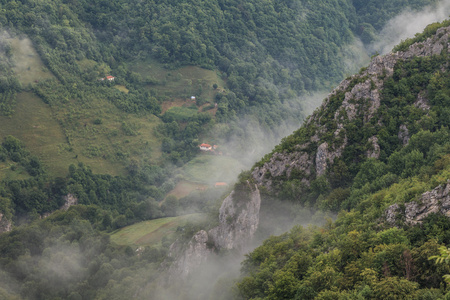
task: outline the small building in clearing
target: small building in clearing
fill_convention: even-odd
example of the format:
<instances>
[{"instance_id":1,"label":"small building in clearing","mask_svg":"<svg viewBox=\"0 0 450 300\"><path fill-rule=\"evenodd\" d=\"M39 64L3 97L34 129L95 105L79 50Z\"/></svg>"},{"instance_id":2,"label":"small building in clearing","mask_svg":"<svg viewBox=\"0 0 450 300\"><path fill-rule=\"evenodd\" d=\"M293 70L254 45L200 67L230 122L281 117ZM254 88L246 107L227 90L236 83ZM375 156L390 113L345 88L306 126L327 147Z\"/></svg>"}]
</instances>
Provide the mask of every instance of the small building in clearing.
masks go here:
<instances>
[{"instance_id":1,"label":"small building in clearing","mask_svg":"<svg viewBox=\"0 0 450 300\"><path fill-rule=\"evenodd\" d=\"M215 188L224 187L228 186L227 185L227 183L225 182L216 182L215 184Z\"/></svg>"},{"instance_id":2,"label":"small building in clearing","mask_svg":"<svg viewBox=\"0 0 450 300\"><path fill-rule=\"evenodd\" d=\"M110 81L114 81L115 79L115 77L110 75L109 75L105 77L100 79L102 81L106 80Z\"/></svg>"},{"instance_id":3,"label":"small building in clearing","mask_svg":"<svg viewBox=\"0 0 450 300\"><path fill-rule=\"evenodd\" d=\"M210 151L212 150L212 146L208 144L204 143L200 145L199 144L199 149L202 151Z\"/></svg>"}]
</instances>

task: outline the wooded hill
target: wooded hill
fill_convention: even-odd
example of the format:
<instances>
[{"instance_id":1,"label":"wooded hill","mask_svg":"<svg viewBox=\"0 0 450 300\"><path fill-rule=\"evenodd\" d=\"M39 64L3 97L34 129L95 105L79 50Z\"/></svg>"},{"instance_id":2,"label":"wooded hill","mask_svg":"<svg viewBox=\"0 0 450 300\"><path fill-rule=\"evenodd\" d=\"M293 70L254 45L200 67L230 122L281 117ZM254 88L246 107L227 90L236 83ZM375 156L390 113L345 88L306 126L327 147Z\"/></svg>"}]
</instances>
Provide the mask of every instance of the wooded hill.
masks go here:
<instances>
[{"instance_id":1,"label":"wooded hill","mask_svg":"<svg viewBox=\"0 0 450 300\"><path fill-rule=\"evenodd\" d=\"M220 138L240 132L243 141L246 137L239 125L239 118L244 114L250 115L264 128L272 129L289 120L302 121L301 113L287 105L289 99L340 82L345 72L343 58L351 56L344 50L357 35L367 42L373 40L384 23L407 5L417 8L436 1L374 1L367 5L362 1L251 1L241 5L235 1L200 1L197 6L181 1L9 1L0 1L0 23L5 31L1 45L1 124L3 138L0 150L1 181L0 188L0 209L2 220L12 220L16 229L0 235L0 297L12 299L129 299L139 290L143 298L152 296L153 280L170 244L168 240L137 254L132 247L120 247L110 242L107 233L132 223L177 214L177 207L190 207L193 211L212 212L218 192L208 192L192 198L160 202L174 185L171 163L181 165L193 157L199 140L207 130L220 128ZM383 105L392 108L378 112L385 122L381 125L358 118L346 121L348 151L322 176L310 173L310 186L300 184L303 175L291 173L292 177L274 182L274 190L284 197L310 206L334 210L359 208L345 216L365 217L363 204L370 208L380 188L393 187L406 190L406 195L417 195L433 188L448 178L446 160L448 75L437 66L447 65L445 54L431 58L422 58L398 64L394 76L381 78L386 88ZM196 85L180 91L183 97L209 89L193 108L183 107L180 113L162 114L162 104L176 97L164 87L185 79L181 67L187 63L211 69L220 90L196 80ZM342 91L331 98L327 109L320 111L321 138L339 147L332 118L344 98ZM294 152L296 144L302 144L312 137L309 131L302 129L284 140L279 149ZM366 160L367 139L379 133L380 160ZM428 114L412 105L425 86L431 103ZM66 211L57 211L45 219L39 219L46 213L59 209L68 194L75 195L79 204ZM398 139L398 126L404 125L408 127L411 146L402 147ZM239 286L246 297L265 297L265 280L262 287L250 285L255 294L246 294L245 283ZM18 66L16 57L39 58L30 69ZM180 228L180 235L188 239L202 226ZM327 252L324 235L313 232L319 250ZM52 148L32 141L35 136L49 136ZM431 227L429 236L437 236L438 243L447 242L435 225ZM148 63L159 72L150 73L137 67ZM19 54L30 38L33 51ZM402 184L425 182L417 191ZM347 88L362 83L356 78L349 79ZM255 267L254 277L260 269L258 263L249 261L246 265ZM98 80L108 75L116 76L113 82ZM201 114L202 100L212 105ZM355 279L347 284L348 290L357 289ZM317 155L317 145L311 144L310 155ZM296 296L298 284L285 295ZM218 105L216 113L209 112L216 101ZM354 145L353 141L365 140L363 146ZM419 291L429 287L423 285L414 285ZM392 274L400 275L400 269L392 269ZM355 257L368 250L362 247ZM32 117L42 115L37 124ZM405 283L395 277L393 283ZM373 227L363 222L363 229ZM307 198L297 197L306 192ZM53 122L41 123L44 118Z\"/></svg>"},{"instance_id":2,"label":"wooded hill","mask_svg":"<svg viewBox=\"0 0 450 300\"><path fill-rule=\"evenodd\" d=\"M431 25L413 39L405 41L386 56L373 58L369 66L342 82L298 131L288 137L248 173L245 179L257 182L263 191L263 203L269 210L272 198L280 198L315 209L329 210L339 212L337 220L317 229L297 227L280 236L271 238L247 256L242 269L243 277L238 285L240 294L245 299L447 299L450 291L442 276L450 272L449 263L437 264L429 257L440 254L439 248L450 243L448 232L450 222L447 203L450 199L450 102L449 59L450 21Z\"/></svg>"},{"instance_id":3,"label":"wooded hill","mask_svg":"<svg viewBox=\"0 0 450 300\"><path fill-rule=\"evenodd\" d=\"M357 35L367 43L371 42L386 21L406 7L418 8L437 1L373 1L373 10L357 1L291 1L279 3L275 1L237 3L233 1L204 1L197 3L162 1L0 1L0 23L2 27L0 91L1 136L4 140L9 134L19 140L15 143L30 153L39 172L28 172L29 163L13 150L2 148L0 177L8 181L19 180L19 186L37 186L26 184L20 180L39 181L48 185L58 176L66 186L69 166L88 168L95 174L109 174L102 177L110 186L112 176L119 175L132 186L140 186L141 196L128 198L134 203L149 197L160 200L177 182L165 180L172 176L173 164L181 166L198 154L198 145L206 137L225 142L231 138L238 153L248 151L253 145L250 133L259 127L266 139L275 138L287 124L299 124L303 119L301 105L291 100L312 91L329 87L341 80L347 70L345 60L357 57L349 48ZM30 203L40 203L44 198L57 199L37 206L18 204L7 187L3 195L23 214L34 209L40 214L62 201L57 195L37 196ZM104 205L104 193L92 185L82 184L78 189L62 189L75 193L82 203ZM193 94L198 95L196 102L173 108L162 114L162 105L174 100L183 102ZM200 67L211 69L210 73L200 75ZM186 70L179 67L186 65L198 66ZM103 80L107 75L114 76L114 81ZM165 174L155 182L155 174ZM49 193L37 188L42 195Z\"/></svg>"}]
</instances>

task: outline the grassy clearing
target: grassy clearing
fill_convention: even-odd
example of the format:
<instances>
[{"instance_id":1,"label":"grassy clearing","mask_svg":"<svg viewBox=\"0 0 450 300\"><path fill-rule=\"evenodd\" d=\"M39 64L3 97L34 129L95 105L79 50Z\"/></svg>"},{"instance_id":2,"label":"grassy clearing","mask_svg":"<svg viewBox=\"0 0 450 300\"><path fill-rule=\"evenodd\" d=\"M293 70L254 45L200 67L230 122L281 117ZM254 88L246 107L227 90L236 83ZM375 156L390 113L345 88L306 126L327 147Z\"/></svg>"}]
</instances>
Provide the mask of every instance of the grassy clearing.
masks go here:
<instances>
[{"instance_id":1,"label":"grassy clearing","mask_svg":"<svg viewBox=\"0 0 450 300\"><path fill-rule=\"evenodd\" d=\"M157 219L138 223L125 227L116 231L111 234L111 240L119 245L140 246L156 245L165 237L169 238L176 233L176 229L180 226L184 226L188 222L193 222L200 221L204 218L204 214L191 214L182 216Z\"/></svg>"},{"instance_id":2,"label":"grassy clearing","mask_svg":"<svg viewBox=\"0 0 450 300\"><path fill-rule=\"evenodd\" d=\"M60 151L61 145L67 145L64 134L59 124L52 116L52 109L47 105L38 97L32 93L28 92L21 92L17 96L15 111L13 115L8 117L0 116L0 139L3 140L7 135L12 135L24 142L28 150L33 154L38 156L51 173L60 176L66 175L68 166L72 163L77 163L73 153Z\"/></svg>"},{"instance_id":3,"label":"grassy clearing","mask_svg":"<svg viewBox=\"0 0 450 300\"><path fill-rule=\"evenodd\" d=\"M144 62L131 62L129 66L131 70L140 74L145 82L149 82L148 88L156 92L159 98L174 104L173 106L181 106L178 102L189 103L191 96L195 96L203 101L213 103L215 94L219 91L223 91L225 83L216 71L204 69L196 66L186 66L173 70L164 69L163 65L151 60ZM172 106L167 107L163 106L163 112ZM212 88L214 84L218 85L217 89Z\"/></svg>"},{"instance_id":4,"label":"grassy clearing","mask_svg":"<svg viewBox=\"0 0 450 300\"><path fill-rule=\"evenodd\" d=\"M158 138L154 136L154 127L161 122L155 115L144 115L126 114L118 109L106 99L97 99L90 103L79 105L74 101L69 103L64 107L55 108L57 118L69 123L64 128L66 135L70 141L70 147L62 149L66 152L73 152L78 159L90 166L94 172L118 175L124 173L124 164L133 159L143 163L150 162L157 162L161 155L161 143Z\"/></svg>"},{"instance_id":5,"label":"grassy clearing","mask_svg":"<svg viewBox=\"0 0 450 300\"><path fill-rule=\"evenodd\" d=\"M0 162L0 181L3 180L21 180L25 179L30 178L30 177L27 172L23 167L18 164L11 161L8 161L4 162Z\"/></svg>"},{"instance_id":6,"label":"grassy clearing","mask_svg":"<svg viewBox=\"0 0 450 300\"><path fill-rule=\"evenodd\" d=\"M115 85L114 88L118 89L118 90L127 94L128 94L129 90L123 85Z\"/></svg>"},{"instance_id":7,"label":"grassy clearing","mask_svg":"<svg viewBox=\"0 0 450 300\"><path fill-rule=\"evenodd\" d=\"M120 111L108 101L100 99L86 106L78 106L74 103L69 103L65 106L59 106L52 109L33 93L25 92L17 94L15 113L11 117L0 116L0 140L8 135L12 135L23 141L29 151L40 158L50 173L59 176L64 176L67 172L69 165L82 162L91 167L94 172L118 175L123 173L126 162L133 159L143 163L148 162L157 162L161 155L160 142L154 135L154 128L160 121L155 115L141 116L126 114ZM70 126L61 127L59 120L64 123L71 119ZM130 130L124 132L124 128Z\"/></svg>"},{"instance_id":8,"label":"grassy clearing","mask_svg":"<svg viewBox=\"0 0 450 300\"><path fill-rule=\"evenodd\" d=\"M209 187L207 186L209 185L195 183L185 180L181 180L183 181L178 182L173 190L168 193L168 195L173 195L179 199L185 197L195 190L203 190Z\"/></svg>"},{"instance_id":9,"label":"grassy clearing","mask_svg":"<svg viewBox=\"0 0 450 300\"><path fill-rule=\"evenodd\" d=\"M185 99L177 99L173 100L165 101L161 104L162 111L162 115L163 114L170 109L176 107L188 107L196 104L195 100Z\"/></svg>"},{"instance_id":10,"label":"grassy clearing","mask_svg":"<svg viewBox=\"0 0 450 300\"><path fill-rule=\"evenodd\" d=\"M17 74L22 85L26 85L34 83L36 81L47 79L54 78L53 74L46 68L32 44L31 40L28 38L14 38L8 40L12 46L13 52L13 58L14 64L13 71Z\"/></svg>"},{"instance_id":11,"label":"grassy clearing","mask_svg":"<svg viewBox=\"0 0 450 300\"><path fill-rule=\"evenodd\" d=\"M82 162L91 167L94 172L116 175L122 174L127 161L134 159L140 162L157 162L161 155L160 142L154 135L154 128L160 121L155 115L141 116L126 114L120 111L113 105L106 100L98 100L86 107L76 106L75 103L56 107L53 110L34 94L29 92L24 92L17 95L15 113L10 117L0 116L0 139L2 140L8 135L12 135L23 141L30 152L40 158L49 172L57 176L66 176L69 164L76 164ZM63 120L62 124L69 119L73 120L70 126L63 128L57 120ZM131 128L131 132L124 131L124 127ZM3 167L0 173L6 172L7 168ZM4 174L0 176L13 176Z\"/></svg>"},{"instance_id":12,"label":"grassy clearing","mask_svg":"<svg viewBox=\"0 0 450 300\"><path fill-rule=\"evenodd\" d=\"M195 158L184 166L183 169L184 177L190 181L197 183L213 186L217 182L226 182L230 184L235 180L237 175L244 169L244 166L237 160L231 157L225 156L205 155L200 155Z\"/></svg>"}]
</instances>

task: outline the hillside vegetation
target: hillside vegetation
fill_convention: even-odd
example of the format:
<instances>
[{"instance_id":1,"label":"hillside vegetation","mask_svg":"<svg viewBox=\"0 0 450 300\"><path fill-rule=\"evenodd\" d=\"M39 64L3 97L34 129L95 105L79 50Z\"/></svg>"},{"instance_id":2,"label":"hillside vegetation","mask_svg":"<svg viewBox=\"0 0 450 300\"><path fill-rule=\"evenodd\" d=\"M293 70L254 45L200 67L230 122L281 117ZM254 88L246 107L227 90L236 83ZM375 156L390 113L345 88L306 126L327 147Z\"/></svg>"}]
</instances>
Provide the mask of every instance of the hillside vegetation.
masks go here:
<instances>
[{"instance_id":1,"label":"hillside vegetation","mask_svg":"<svg viewBox=\"0 0 450 300\"><path fill-rule=\"evenodd\" d=\"M432 24L421 34L400 44L395 49L405 51L374 58L368 68L344 81L298 131L284 140L273 152L255 166L253 174L259 183L268 188L264 199L268 206L272 197L278 197L314 208L339 212L337 220L320 229L296 227L288 233L269 239L247 256L242 269L243 276L238 285L240 295L245 299L446 299L450 293L442 277L450 271L448 264L437 265L428 258L439 253L439 247L450 244L448 232L450 221L445 204L448 200L450 187L450 106L449 55L450 21L439 24ZM305 162L283 173L270 172L280 159L287 164L292 157L310 157L310 165Z\"/></svg>"},{"instance_id":2,"label":"hillside vegetation","mask_svg":"<svg viewBox=\"0 0 450 300\"><path fill-rule=\"evenodd\" d=\"M12 115L17 91L30 88L55 110L53 116L61 126L66 138L63 149L77 156L77 160L91 165L95 171L116 174L133 159L155 162L159 160L161 141L153 136L154 119L147 126L130 114L160 114L163 101L185 99L193 94L198 97L197 106L209 111L218 102L215 119L228 125L220 127L219 138L224 139L237 134L243 142L249 137L236 125L241 114L253 115L264 130L276 136L275 128L289 122L299 122L303 119L299 110L293 110L288 103L307 92L330 87L340 81L347 71L346 60L355 60L361 53L350 53L348 49L356 34L368 43L374 39L384 23L407 5L417 8L436 1L375 1L384 8L370 10L360 4L349 1L315 1L267 2L253 1L240 4L234 1L206 1L193 4L168 1L59 1L2 1L0 23L4 29L3 36L10 35L12 41L3 44L5 63L4 98L1 105L3 114ZM199 119L196 115L188 118L190 126L174 128L171 118L164 119L160 129L165 138L162 145L165 159L177 164L185 163L195 155L197 141L213 122L205 116ZM127 93L121 93L107 85L97 81L107 75L116 76L115 84L126 88ZM210 74L198 75L198 69L178 68L187 65L195 65L220 72L220 78ZM32 60L37 52L45 65L44 69ZM173 71L168 72L161 69L162 64ZM35 49L30 45L25 35L30 38ZM89 116L93 110L99 115ZM47 77L56 79L43 82ZM119 110L108 106L107 101ZM99 144L93 145L92 140L97 140Z\"/></svg>"},{"instance_id":3,"label":"hillside vegetation","mask_svg":"<svg viewBox=\"0 0 450 300\"><path fill-rule=\"evenodd\" d=\"M349 71L345 60L357 57L350 50L356 36L369 44L384 24L408 5L416 9L437 1L420 0L373 1L369 4L347 0L295 1L196 1L130 1L0 0L0 231L0 250L0 299L108 299L153 298L161 267L170 264L169 247L176 237L182 245L200 229L214 226L224 189L213 189L210 184L242 166L231 157L210 155L197 157L199 143L222 141L241 154L259 150L249 132L261 130L263 143L268 143L293 122L300 125L303 118L298 97L337 84ZM393 229L374 226L389 204L409 202L448 180L448 92L448 54L444 50L440 55L401 60L390 74L382 74L373 82L376 88L382 87L380 107L368 119L360 114L367 106L355 107L355 118L348 118L340 108L346 93L359 84L373 85L364 72L346 79L347 86L333 94L303 127L282 141L272 154L258 163L253 171L269 162L278 153L289 154L303 149L315 164L320 140L337 149L345 143L345 150L333 162L325 160L325 172L292 172L274 176L268 171L261 181L272 181L273 185L260 188L267 203L275 196L315 209L346 210L338 221L318 230L295 229L289 234L271 239L245 261L238 297L313 298L324 292L324 299L361 293L377 298L387 285L423 294L442 295L446 293L440 275L448 271L446 266L435 268L424 258L447 240L447 218L431 216L429 226ZM209 213L209 217L201 223L178 224L176 233L163 238L159 235L138 252L130 239L119 246L109 233L139 222L189 213ZM399 46L400 51L435 34L439 25L433 25L424 35ZM417 270L402 276L403 266L395 265L398 252ZM219 161L220 178L205 173L202 163ZM378 149L369 137L377 136L380 157L368 159L367 152ZM291 270L295 281L283 269L292 256L296 259ZM333 118L340 115L345 134L333 134L339 128ZM304 263L296 247L311 249ZM68 199L77 199L73 208L61 209ZM425 108L414 104L422 95L426 99ZM239 178L252 180L250 172L244 172ZM400 126L405 125L408 131L399 138ZM116 77L113 81L100 80L108 75ZM272 269L264 269L266 260ZM410 140L403 146L403 136ZM367 286L360 284L367 277Z\"/></svg>"}]
</instances>

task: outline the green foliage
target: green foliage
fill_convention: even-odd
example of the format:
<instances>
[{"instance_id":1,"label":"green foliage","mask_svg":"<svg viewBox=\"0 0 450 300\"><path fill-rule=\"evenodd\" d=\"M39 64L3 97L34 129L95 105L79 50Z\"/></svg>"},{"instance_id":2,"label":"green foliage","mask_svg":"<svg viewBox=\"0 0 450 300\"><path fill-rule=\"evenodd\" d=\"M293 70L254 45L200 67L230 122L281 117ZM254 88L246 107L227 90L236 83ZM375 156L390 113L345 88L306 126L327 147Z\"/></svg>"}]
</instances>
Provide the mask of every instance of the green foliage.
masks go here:
<instances>
[{"instance_id":1,"label":"green foliage","mask_svg":"<svg viewBox=\"0 0 450 300\"><path fill-rule=\"evenodd\" d=\"M385 224L386 210L390 205L397 204L403 211L406 203L417 201L424 192L448 184L450 163L449 159L450 151L448 122L444 117L448 104L448 68L441 67L448 64L448 56L444 54L431 57L422 57L400 62L395 66L393 77L385 79L381 105L372 121L363 120L356 116L352 121L342 120L348 144L334 166L329 167L327 174L317 177L294 172L291 177L281 176L283 183L278 186L274 184L277 195L324 209L340 212L335 222L319 228L295 229L278 237L272 237L248 255L241 268L242 277L237 285L241 296L245 299L445 299L447 291L444 284L450 272L448 264L432 264L428 258L442 262L448 260L450 251L441 244L449 244L449 218L440 212L430 214L416 226L404 224L404 215L399 215L395 227ZM325 141L336 150L337 139L332 133L336 130L334 116L342 101L337 93L315 116L331 133L322 133L314 128L314 122L310 122L284 140L274 151L281 152L304 151L314 158L317 145ZM367 158L367 151L372 150L366 140L375 135L381 149L379 159ZM305 259L309 261L307 268L287 267L293 257L297 260ZM429 108L417 109L417 99L427 96ZM402 124L408 128L408 140L405 144L399 132ZM312 143L311 138L316 132L321 141ZM270 154L255 166L260 166L271 159ZM309 187L299 185L302 179L309 179ZM309 238L300 242L293 242L298 238L305 235ZM271 178L272 182L277 183L277 178ZM308 143L314 144L309 150Z\"/></svg>"},{"instance_id":2,"label":"green foliage","mask_svg":"<svg viewBox=\"0 0 450 300\"><path fill-rule=\"evenodd\" d=\"M119 247L109 241L109 236L98 232L95 227L103 212L96 207L80 205L70 209L66 212L60 211L43 220L39 220L32 224L15 229L11 232L0 235L0 266L2 270L6 270L8 280L3 280L0 284L0 296L5 288L11 289L10 294L18 294L24 299L46 299L50 298L71 299L97 298L100 293L106 293L111 288L108 284L122 280L126 277L132 276L131 269L138 270L153 270L156 264L160 263L167 249L146 248L139 257L135 256L133 248L130 255L128 248ZM140 284L128 282L128 288L134 288ZM22 281L22 285L14 285L13 281ZM125 297L123 293L119 298Z\"/></svg>"},{"instance_id":3,"label":"green foliage","mask_svg":"<svg viewBox=\"0 0 450 300\"><path fill-rule=\"evenodd\" d=\"M429 1L374 1L366 6L360 1L293 1L201 2L194 4L183 1L0 1L0 25L14 32L28 35L44 63L56 78L33 83L28 87L52 109L65 135L70 153L75 145L73 131L94 132L103 131L110 121L104 115L85 120L81 108L88 111L103 98L126 114L119 118L119 126L106 136L112 144L120 131L128 138L140 136L139 126L127 118L128 114L145 117L160 116L164 123L155 129L163 141L164 160L180 165L192 158L197 148L197 138L214 123L211 113L197 113L198 108L171 108L161 117L161 102L165 97L151 89L157 80L126 69L130 59L155 59L174 69L182 65L196 65L221 71L230 91L217 91L216 120L229 126L228 134L241 131L237 116L243 114L252 115L268 132L282 123L302 119L286 102L306 92L328 87L340 80L346 70L344 49L353 39L353 31L369 42L386 21L406 3L419 7ZM308 203L336 211L344 207L358 209L341 216L336 223L322 230L296 228L281 237L273 237L247 256L243 269L247 276L238 286L245 298L260 297L296 299L346 297L407 297L406 290L437 295L441 270L425 264L423 258L435 254L436 245L426 241L431 237L448 242L448 221L432 215L422 229L376 230L373 223L386 205L398 200L405 202L446 178L449 116L448 75L440 68L447 62L445 57L419 59L399 65L394 71L394 77L386 81L382 104L389 109L379 115L388 126L378 134L383 151L380 163L369 162L361 168L367 138L374 135L374 128L363 128L364 120L359 118L347 126L348 138L352 143L335 168L323 177L312 178L311 187L304 187L295 171L291 181L280 184L291 199L299 199L304 191ZM162 205L158 203L174 184L165 182L171 174L167 169L130 160L126 176L95 174L83 164L71 165L67 176L50 179L38 158L30 154L17 138L7 137L0 148L0 162L11 164L11 169L24 168L31 177L0 182L0 209L5 216L18 222L35 221L0 236L0 296L40 299L127 299L136 297L159 267L166 250L150 248L137 255L131 247L117 247L101 232L119 228L138 221L176 214L178 209L188 207L192 198L179 199L168 197ZM0 51L9 58L0 62L0 114L13 114L16 94L23 90L8 59L13 56L12 49L2 43ZM308 142L318 129L311 125L284 139L277 151L296 152L296 145ZM343 99L344 93L333 96L318 125L328 130L325 140L331 141L335 125L331 120ZM433 107L428 115L411 106L417 94L425 88ZM39 215L56 210L63 204L63 196L71 193L80 203L66 212L59 210L46 219L38 221ZM409 147L402 148L397 137L399 125L406 122L412 135ZM237 196L248 196L250 172L242 174L236 188ZM101 144L88 144L84 153L91 158L106 157ZM200 227L186 225L184 233L189 239ZM211 205L208 194L198 198L198 209L204 204ZM128 151L118 150L115 157L127 163ZM114 82L98 81L109 73L117 77ZM317 145L311 142L305 149L313 157ZM7 288L5 278L21 283ZM207 87L199 83L189 89L201 91ZM119 85L125 88L126 93L116 89Z\"/></svg>"}]
</instances>

